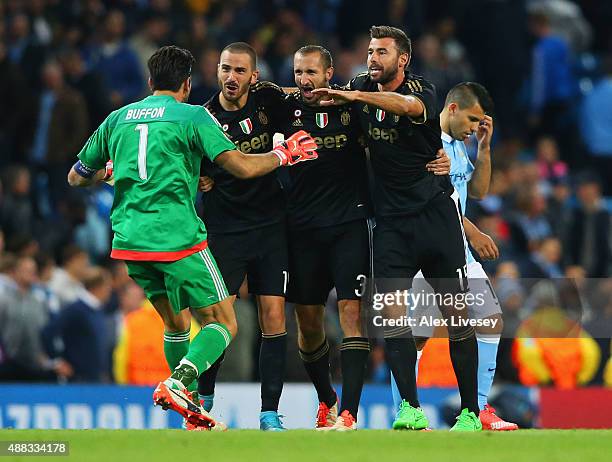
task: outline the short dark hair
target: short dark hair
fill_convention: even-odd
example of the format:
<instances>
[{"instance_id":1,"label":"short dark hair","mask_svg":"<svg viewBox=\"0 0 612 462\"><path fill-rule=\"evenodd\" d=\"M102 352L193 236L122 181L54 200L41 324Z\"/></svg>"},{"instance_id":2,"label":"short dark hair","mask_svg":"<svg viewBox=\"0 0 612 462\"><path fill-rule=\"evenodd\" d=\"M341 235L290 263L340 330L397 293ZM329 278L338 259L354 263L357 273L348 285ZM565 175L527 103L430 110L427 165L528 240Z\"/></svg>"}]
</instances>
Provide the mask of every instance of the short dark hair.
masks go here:
<instances>
[{"instance_id":1,"label":"short dark hair","mask_svg":"<svg viewBox=\"0 0 612 462\"><path fill-rule=\"evenodd\" d=\"M222 52L227 51L237 54L242 53L248 54L251 60L253 70L257 69L257 54L255 50L252 46L245 42L235 42L230 44L223 48Z\"/></svg>"},{"instance_id":2,"label":"short dark hair","mask_svg":"<svg viewBox=\"0 0 612 462\"><path fill-rule=\"evenodd\" d=\"M396 46L400 54L406 53L411 57L411 41L404 31L398 28L391 26L371 26L370 31L370 36L372 39L391 38L395 41Z\"/></svg>"},{"instance_id":3,"label":"short dark hair","mask_svg":"<svg viewBox=\"0 0 612 462\"><path fill-rule=\"evenodd\" d=\"M471 107L478 103L487 115L492 115L494 110L494 105L491 97L484 86L475 82L463 82L454 86L447 94L445 102L445 106L447 106L451 103L456 103L460 109Z\"/></svg>"},{"instance_id":4,"label":"short dark hair","mask_svg":"<svg viewBox=\"0 0 612 462\"><path fill-rule=\"evenodd\" d=\"M152 83L152 90L161 90L178 91L184 81L190 77L193 65L195 60L191 52L185 49L173 45L162 47L155 52L149 59L147 63Z\"/></svg>"},{"instance_id":5,"label":"short dark hair","mask_svg":"<svg viewBox=\"0 0 612 462\"><path fill-rule=\"evenodd\" d=\"M296 54L306 55L312 53L319 53L321 61L325 69L327 69L333 66L333 60L330 52L325 48L321 46L317 45L308 45L302 47L296 51Z\"/></svg>"}]
</instances>

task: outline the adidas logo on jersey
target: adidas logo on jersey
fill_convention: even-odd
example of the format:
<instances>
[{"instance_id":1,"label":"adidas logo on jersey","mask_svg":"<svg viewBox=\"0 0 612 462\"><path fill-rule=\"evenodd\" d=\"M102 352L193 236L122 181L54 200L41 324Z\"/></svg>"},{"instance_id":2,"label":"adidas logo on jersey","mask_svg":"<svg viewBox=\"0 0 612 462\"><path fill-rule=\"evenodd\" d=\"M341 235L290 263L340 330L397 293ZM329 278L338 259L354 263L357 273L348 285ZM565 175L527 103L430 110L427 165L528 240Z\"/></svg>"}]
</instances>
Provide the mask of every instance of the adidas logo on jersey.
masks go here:
<instances>
[{"instance_id":1,"label":"adidas logo on jersey","mask_svg":"<svg viewBox=\"0 0 612 462\"><path fill-rule=\"evenodd\" d=\"M291 124L295 127L299 127L303 126L303 124L300 118L297 119Z\"/></svg>"}]
</instances>

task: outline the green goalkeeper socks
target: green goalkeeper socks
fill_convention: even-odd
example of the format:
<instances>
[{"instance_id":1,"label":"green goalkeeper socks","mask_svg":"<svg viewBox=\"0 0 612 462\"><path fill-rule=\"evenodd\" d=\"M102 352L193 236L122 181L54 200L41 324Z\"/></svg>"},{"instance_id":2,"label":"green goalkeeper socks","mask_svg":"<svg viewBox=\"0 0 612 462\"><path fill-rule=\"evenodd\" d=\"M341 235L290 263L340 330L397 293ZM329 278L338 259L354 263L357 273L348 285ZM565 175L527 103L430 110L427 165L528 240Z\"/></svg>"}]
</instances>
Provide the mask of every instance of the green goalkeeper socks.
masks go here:
<instances>
[{"instance_id":1,"label":"green goalkeeper socks","mask_svg":"<svg viewBox=\"0 0 612 462\"><path fill-rule=\"evenodd\" d=\"M166 360L171 370L174 370L179 364L181 359L186 355L189 350L190 340L190 331L186 329L186 331L174 333L170 332L164 332L164 352ZM188 388L189 391L197 395L197 383L193 382ZM196 399L194 395L194 401Z\"/></svg>"},{"instance_id":2,"label":"green goalkeeper socks","mask_svg":"<svg viewBox=\"0 0 612 462\"><path fill-rule=\"evenodd\" d=\"M188 330L181 332L164 332L164 354L170 370L174 370L178 366L180 361L189 351L190 339L190 331Z\"/></svg>"},{"instance_id":3,"label":"green goalkeeper socks","mask_svg":"<svg viewBox=\"0 0 612 462\"><path fill-rule=\"evenodd\" d=\"M191 386L197 376L210 367L221 355L231 341L231 334L223 324L213 323L205 326L190 343L188 352L181 362L180 367L176 368L171 377L180 381L187 387ZM186 369L192 369L196 369L187 371Z\"/></svg>"}]
</instances>

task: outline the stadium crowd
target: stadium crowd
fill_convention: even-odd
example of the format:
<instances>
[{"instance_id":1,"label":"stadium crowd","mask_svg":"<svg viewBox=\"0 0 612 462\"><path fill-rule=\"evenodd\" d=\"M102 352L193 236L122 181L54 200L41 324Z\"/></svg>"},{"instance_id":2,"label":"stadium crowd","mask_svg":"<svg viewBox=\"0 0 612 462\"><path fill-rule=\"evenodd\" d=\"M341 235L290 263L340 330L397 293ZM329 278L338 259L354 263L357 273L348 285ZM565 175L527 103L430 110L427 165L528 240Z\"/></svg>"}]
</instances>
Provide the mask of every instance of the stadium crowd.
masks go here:
<instances>
[{"instance_id":1,"label":"stadium crowd","mask_svg":"<svg viewBox=\"0 0 612 462\"><path fill-rule=\"evenodd\" d=\"M496 103L492 185L487 198L468 209L468 216L500 246L501 259L485 263L504 311L505 329L499 353L498 379L527 385L552 384L567 388L587 384L612 384L611 347L612 329L611 230L612 190L612 31L612 6L605 2L556 0L380 1L317 0L313 2L234 0L89 0L6 0L0 6L0 381L50 381L156 383L167 371L159 340L163 327L138 286L128 276L123 263L109 260L112 187L105 185L86 191L69 190L65 176L84 142L110 111L145 96L146 59L160 46L173 43L190 49L197 60L190 103L203 104L217 91L216 68L220 49L231 41L246 40L258 51L260 78L292 87L292 55L301 45L319 43L333 51L336 83L343 83L365 68L368 26L379 23L403 27L414 40L411 68L436 84L441 105L447 91L459 81L474 80L486 85ZM229 350L220 380L257 380L258 325L254 304L244 292L236 309L241 332ZM370 358L370 381L389 381L381 348L375 348ZM294 341L289 341L288 380L306 380ZM541 333L533 319L552 312L560 331ZM341 339L340 326L329 309L328 339ZM447 385L448 375L424 376L418 380L431 385ZM566 335L578 325L580 335ZM287 329L295 338L295 325Z\"/></svg>"}]
</instances>

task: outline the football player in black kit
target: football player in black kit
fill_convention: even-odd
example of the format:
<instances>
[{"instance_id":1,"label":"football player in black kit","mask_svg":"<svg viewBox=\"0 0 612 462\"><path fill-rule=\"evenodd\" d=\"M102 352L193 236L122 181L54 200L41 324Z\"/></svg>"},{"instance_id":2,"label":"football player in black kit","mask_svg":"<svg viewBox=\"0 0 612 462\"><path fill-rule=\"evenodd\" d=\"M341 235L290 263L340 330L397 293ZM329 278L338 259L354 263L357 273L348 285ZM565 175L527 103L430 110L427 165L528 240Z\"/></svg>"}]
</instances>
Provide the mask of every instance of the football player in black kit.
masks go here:
<instances>
[{"instance_id":1,"label":"football player in black kit","mask_svg":"<svg viewBox=\"0 0 612 462\"><path fill-rule=\"evenodd\" d=\"M465 254L461 216L457 195L448 176L434 176L424 166L433 159L441 144L439 124L433 85L422 77L411 74L408 69L411 53L410 39L399 29L388 26L373 26L370 30L371 39L368 51L368 72L359 75L349 82L349 91L327 89L315 90L315 94L323 97L321 105L358 104L363 129L366 133L375 182L374 277L378 296L407 288L420 268L431 286L448 301L467 289ZM477 398L477 346L474 328L461 322L466 316L450 302L440 307L449 324L450 353L461 396L461 414L452 430L481 431ZM392 428L424 429L429 423L418 403L415 375L416 349L410 326L384 328L386 358L396 380L403 400ZM386 318L400 318L406 314L406 307L398 303L385 308Z\"/></svg>"},{"instance_id":2,"label":"football player in black kit","mask_svg":"<svg viewBox=\"0 0 612 462\"><path fill-rule=\"evenodd\" d=\"M353 104L325 107L319 106L320 96L314 93L315 88L327 88L333 73L332 57L324 47L311 45L299 49L294 56L294 77L299 91L286 96L287 110L283 132L287 134L299 129L308 131L317 143L318 159L286 172L289 176L287 210L290 276L287 300L296 304L300 356L318 393L319 405L315 428L322 430L344 431L356 429L356 420L369 350L369 342L361 322L361 297L365 281L370 273L371 228L369 220L371 209L363 135L359 120L361 107ZM323 326L324 306L330 290L336 288L340 322L344 336L340 349L342 377L342 398L339 414L336 394L331 384L329 369L329 347ZM443 161L441 168L447 174L450 163Z\"/></svg>"},{"instance_id":3,"label":"football player in black kit","mask_svg":"<svg viewBox=\"0 0 612 462\"><path fill-rule=\"evenodd\" d=\"M277 431L284 430L278 415L278 406L284 381L286 351L285 294L289 277L285 222L285 196L274 173L248 180L238 179L209 161L203 164L202 189L206 190L211 177L215 185L203 195L204 220L208 231L208 243L215 256L230 295L235 297L246 276L249 292L256 295L262 337L259 361L262 405L259 424L262 430ZM278 86L269 82L257 82L256 53L250 45L238 41L223 48L218 67L218 79L221 90L204 105L219 122L225 132L241 152L257 154L271 150L273 136L280 123L278 119L284 93ZM224 356L200 376L198 389L204 408L212 408L216 376Z\"/></svg>"},{"instance_id":4,"label":"football player in black kit","mask_svg":"<svg viewBox=\"0 0 612 462\"><path fill-rule=\"evenodd\" d=\"M332 58L327 50L318 46L305 46L294 54L294 75L299 91L287 96L285 125L282 131L287 135L300 128L308 131L318 144L318 159L305 168L289 173L288 204L287 211L290 277L287 300L294 303L298 325L298 343L300 355L317 391L320 403L315 425L317 429L348 430L356 428L357 411L365 374L365 368L370 348L368 338L363 335L360 316L360 285L369 273L371 231L368 219L371 215L364 144L357 113L351 104L323 109L318 104L320 97L313 94L314 89L328 85L333 73ZM336 288L340 322L344 335L340 348L343 388L339 416L337 398L329 378L329 347L323 327L324 305L331 290Z\"/></svg>"}]
</instances>

